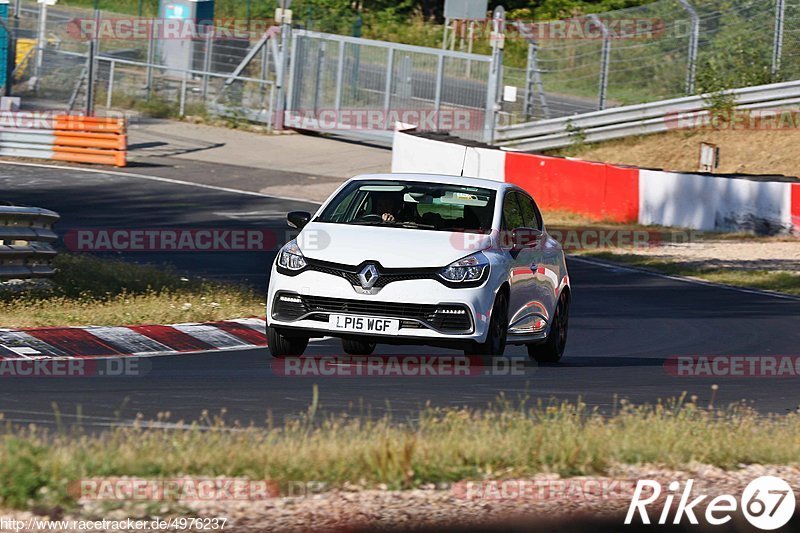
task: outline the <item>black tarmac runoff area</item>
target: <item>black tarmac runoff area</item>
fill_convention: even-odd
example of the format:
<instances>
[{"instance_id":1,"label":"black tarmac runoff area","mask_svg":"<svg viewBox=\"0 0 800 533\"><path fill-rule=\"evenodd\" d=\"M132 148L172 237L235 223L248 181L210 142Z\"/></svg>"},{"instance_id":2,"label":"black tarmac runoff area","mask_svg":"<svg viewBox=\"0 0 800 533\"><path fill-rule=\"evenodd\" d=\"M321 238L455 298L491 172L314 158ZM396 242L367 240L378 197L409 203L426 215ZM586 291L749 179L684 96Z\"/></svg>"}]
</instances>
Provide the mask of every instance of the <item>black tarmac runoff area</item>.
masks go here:
<instances>
[{"instance_id":1,"label":"black tarmac runoff area","mask_svg":"<svg viewBox=\"0 0 800 533\"><path fill-rule=\"evenodd\" d=\"M800 356L800 300L673 279L636 270L593 263L575 258L569 260L573 294L567 351L560 364L538 366L528 361L523 347L508 347L509 362L479 367L473 360L468 372L455 375L362 376L288 375L289 362L271 359L267 348L147 358L137 377L45 378L10 378L0 381L0 410L8 421L53 424L56 404L63 422L75 421L79 411L82 425L97 428L130 422L140 413L148 420L168 410L172 421L197 419L204 410L214 413L224 408L229 421L264 424L270 415L275 422L307 410L315 385L323 411L379 414L390 410L396 416L413 417L423 405L485 407L502 395L508 400L579 400L609 412L621 397L639 403L695 394L701 406L713 399L715 406L743 400L762 412L785 413L800 409L800 377L682 376L670 362L677 356L746 356L760 360L777 356ZM314 209L314 204L110 173L0 164L0 184L5 202L49 208L63 216L56 229L62 236L73 229L250 228L287 232L285 212L296 209ZM265 291L269 268L277 250L261 252L160 252L120 254L125 260L167 264L188 274L250 284ZM452 358L460 353L431 347L377 346L376 355L426 355ZM343 353L339 340L325 339L311 343L305 355L311 359Z\"/></svg>"}]
</instances>

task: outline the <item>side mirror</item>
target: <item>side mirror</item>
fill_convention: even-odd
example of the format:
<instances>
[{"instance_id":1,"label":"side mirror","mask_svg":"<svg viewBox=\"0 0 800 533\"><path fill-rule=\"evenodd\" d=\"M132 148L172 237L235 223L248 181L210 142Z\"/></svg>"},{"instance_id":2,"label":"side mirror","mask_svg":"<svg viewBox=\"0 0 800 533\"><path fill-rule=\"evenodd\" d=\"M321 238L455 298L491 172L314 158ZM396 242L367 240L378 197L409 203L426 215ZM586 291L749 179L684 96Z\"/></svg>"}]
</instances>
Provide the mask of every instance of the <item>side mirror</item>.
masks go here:
<instances>
[{"instance_id":1,"label":"side mirror","mask_svg":"<svg viewBox=\"0 0 800 533\"><path fill-rule=\"evenodd\" d=\"M512 231L511 240L515 249L519 249L536 246L540 243L544 233L541 230L532 228L517 228Z\"/></svg>"},{"instance_id":2,"label":"side mirror","mask_svg":"<svg viewBox=\"0 0 800 533\"><path fill-rule=\"evenodd\" d=\"M311 218L311 214L309 212L299 211L292 211L287 214L287 220L289 225L294 228L301 229L308 224Z\"/></svg>"}]
</instances>

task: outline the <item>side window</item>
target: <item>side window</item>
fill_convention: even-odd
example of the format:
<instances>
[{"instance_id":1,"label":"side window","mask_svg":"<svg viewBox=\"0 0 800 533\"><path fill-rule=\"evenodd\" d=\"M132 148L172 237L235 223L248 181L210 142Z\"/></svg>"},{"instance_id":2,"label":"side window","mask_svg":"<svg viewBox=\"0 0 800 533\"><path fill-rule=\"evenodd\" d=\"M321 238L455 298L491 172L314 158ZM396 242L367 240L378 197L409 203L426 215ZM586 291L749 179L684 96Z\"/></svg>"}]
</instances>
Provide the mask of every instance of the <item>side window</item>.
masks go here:
<instances>
[{"instance_id":1,"label":"side window","mask_svg":"<svg viewBox=\"0 0 800 533\"><path fill-rule=\"evenodd\" d=\"M511 230L522 227L524 227L524 220L518 202L518 195L514 192L508 192L505 196L503 206L503 217L506 229Z\"/></svg>"},{"instance_id":2,"label":"side window","mask_svg":"<svg viewBox=\"0 0 800 533\"><path fill-rule=\"evenodd\" d=\"M521 207L523 219L524 219L525 227L542 230L542 223L540 214L535 204L531 198L523 194L517 194Z\"/></svg>"}]
</instances>

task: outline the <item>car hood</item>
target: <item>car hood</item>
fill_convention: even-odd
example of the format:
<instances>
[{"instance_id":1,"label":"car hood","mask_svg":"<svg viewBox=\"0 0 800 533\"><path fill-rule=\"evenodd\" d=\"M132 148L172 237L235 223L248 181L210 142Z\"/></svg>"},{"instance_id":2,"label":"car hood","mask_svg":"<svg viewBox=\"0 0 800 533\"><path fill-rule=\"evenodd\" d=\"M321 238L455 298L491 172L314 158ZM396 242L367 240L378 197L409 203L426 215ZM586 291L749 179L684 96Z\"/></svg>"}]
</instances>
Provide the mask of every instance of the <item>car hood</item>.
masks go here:
<instances>
[{"instance_id":1,"label":"car hood","mask_svg":"<svg viewBox=\"0 0 800 533\"><path fill-rule=\"evenodd\" d=\"M298 237L297 242L305 257L315 259L349 265L358 265L365 261L375 261L385 268L443 267L476 251L486 248L491 241L488 235L390 227L336 224L330 223L309 223Z\"/></svg>"}]
</instances>

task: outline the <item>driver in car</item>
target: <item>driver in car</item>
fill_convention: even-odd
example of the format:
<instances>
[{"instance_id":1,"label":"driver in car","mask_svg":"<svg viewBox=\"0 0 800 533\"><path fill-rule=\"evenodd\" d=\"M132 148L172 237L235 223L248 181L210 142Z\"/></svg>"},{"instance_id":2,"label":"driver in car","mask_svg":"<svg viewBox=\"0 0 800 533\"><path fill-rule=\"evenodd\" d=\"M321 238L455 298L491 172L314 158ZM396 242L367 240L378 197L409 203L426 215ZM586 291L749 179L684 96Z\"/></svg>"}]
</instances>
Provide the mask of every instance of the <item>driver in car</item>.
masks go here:
<instances>
[{"instance_id":1,"label":"driver in car","mask_svg":"<svg viewBox=\"0 0 800 533\"><path fill-rule=\"evenodd\" d=\"M384 223L394 223L401 220L401 216L404 205L403 192L383 192L375 195L374 213L380 215Z\"/></svg>"}]
</instances>

